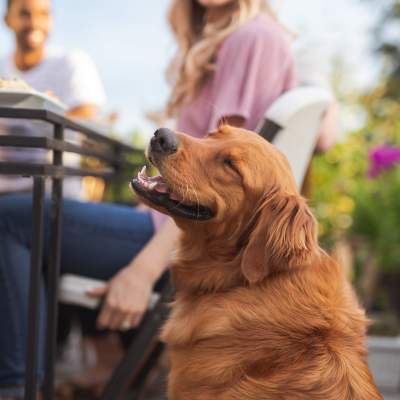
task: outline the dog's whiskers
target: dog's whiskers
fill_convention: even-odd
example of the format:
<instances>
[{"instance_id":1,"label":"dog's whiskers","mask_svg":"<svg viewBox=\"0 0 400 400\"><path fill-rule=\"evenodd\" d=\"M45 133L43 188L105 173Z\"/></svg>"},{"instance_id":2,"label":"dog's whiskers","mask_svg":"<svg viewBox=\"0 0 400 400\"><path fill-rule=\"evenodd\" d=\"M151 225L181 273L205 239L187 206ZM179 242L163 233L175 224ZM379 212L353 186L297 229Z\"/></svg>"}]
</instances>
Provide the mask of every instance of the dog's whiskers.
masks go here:
<instances>
[{"instance_id":1,"label":"dog's whiskers","mask_svg":"<svg viewBox=\"0 0 400 400\"><path fill-rule=\"evenodd\" d=\"M184 203L186 199L186 196L183 185L179 182L179 174L175 171L172 168L169 172L173 175L174 180L178 186L178 192L182 194L182 200L181 200L170 210L173 210ZM186 184L187 186L187 183ZM186 192L187 194L187 191Z\"/></svg>"},{"instance_id":2,"label":"dog's whiskers","mask_svg":"<svg viewBox=\"0 0 400 400\"><path fill-rule=\"evenodd\" d=\"M196 197L197 209L197 217L199 217L200 213L200 203L197 191L195 189L193 186L194 185L191 185L192 189L193 192Z\"/></svg>"},{"instance_id":3,"label":"dog's whiskers","mask_svg":"<svg viewBox=\"0 0 400 400\"><path fill-rule=\"evenodd\" d=\"M185 176L186 180L183 184L181 175L178 172L171 168L169 169L169 173L173 179L174 182L177 187L177 191L183 198L170 210L173 210L187 201L192 202L191 193L196 199L195 203L197 210L197 218L201 217L200 216L200 202L199 197L197 191L194 186L191 177Z\"/></svg>"}]
</instances>

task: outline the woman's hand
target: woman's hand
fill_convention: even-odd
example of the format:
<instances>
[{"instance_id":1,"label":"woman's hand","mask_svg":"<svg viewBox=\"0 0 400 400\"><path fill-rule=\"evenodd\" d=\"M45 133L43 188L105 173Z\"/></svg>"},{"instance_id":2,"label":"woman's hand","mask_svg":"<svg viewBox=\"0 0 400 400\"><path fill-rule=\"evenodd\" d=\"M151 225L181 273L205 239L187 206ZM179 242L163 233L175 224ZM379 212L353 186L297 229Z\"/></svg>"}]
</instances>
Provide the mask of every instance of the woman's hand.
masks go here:
<instances>
[{"instance_id":1,"label":"woman's hand","mask_svg":"<svg viewBox=\"0 0 400 400\"><path fill-rule=\"evenodd\" d=\"M117 330L126 330L137 326L140 322L148 306L153 287L156 282L161 276L170 264L171 256L175 249L179 231L172 219L168 219L141 251L132 261L129 265L118 272L105 286L87 291L88 295L99 298L105 296L105 300L97 322L98 327L103 329L106 328Z\"/></svg>"},{"instance_id":2,"label":"woman's hand","mask_svg":"<svg viewBox=\"0 0 400 400\"><path fill-rule=\"evenodd\" d=\"M97 322L98 329L127 330L138 326L147 308L154 283L148 273L142 268L133 265L120 270L105 286L98 288L94 288L87 293L93 297L101 297L106 296Z\"/></svg>"}]
</instances>

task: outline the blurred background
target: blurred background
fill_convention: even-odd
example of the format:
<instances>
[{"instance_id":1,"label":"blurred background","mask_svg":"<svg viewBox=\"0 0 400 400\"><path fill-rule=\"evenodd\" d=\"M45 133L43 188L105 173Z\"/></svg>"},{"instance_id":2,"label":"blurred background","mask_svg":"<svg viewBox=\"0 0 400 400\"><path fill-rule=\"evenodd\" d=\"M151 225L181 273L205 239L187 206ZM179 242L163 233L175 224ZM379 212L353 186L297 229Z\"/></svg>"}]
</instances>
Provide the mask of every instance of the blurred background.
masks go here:
<instances>
[{"instance_id":1,"label":"blurred background","mask_svg":"<svg viewBox=\"0 0 400 400\"><path fill-rule=\"evenodd\" d=\"M281 21L303 47L312 48L316 63L324 63L331 79L331 86L340 105L340 124L337 144L326 153L315 155L310 171L308 194L310 202L319 221L321 241L343 264L372 320L370 331L371 341L370 346L376 373L381 375L388 394L387 398L399 399L400 377L400 340L395 338L400 334L400 58L400 0L338 0L331 2L320 0L274 0L273 4ZM114 134L136 144L144 144L155 127L145 117L146 112L162 109L169 91L164 75L167 64L174 52L174 46L165 19L169 0L149 0L142 2L95 0L54 0L55 28L51 37L51 45L73 49L77 44L94 58L104 83L108 99L106 111L119 114ZM12 36L1 25L0 30L0 54L4 55L12 50ZM3 2L0 11L5 11Z\"/></svg>"},{"instance_id":2,"label":"blurred background","mask_svg":"<svg viewBox=\"0 0 400 400\"><path fill-rule=\"evenodd\" d=\"M108 99L108 111L118 111L120 117L117 124L117 132L127 135L134 129L140 129L146 133L151 130L144 116L144 112L159 109L163 106L168 95L168 86L164 77L164 71L174 52L174 44L167 26L165 16L169 0L148 0L144 3L135 2L99 0L84 2L77 0L54 0L55 28L51 34L50 45L73 49L78 46L89 54L95 61L105 85ZM374 30L379 23L385 4L390 5L390 1L382 0L376 2L365 0L338 0L334 2L328 2L321 0L274 0L272 3L280 19L289 30L310 46L318 47L319 54L327 65L335 65L342 73L341 85L349 91L358 91L373 86L381 63L376 55L370 52L377 43L374 39ZM11 51L13 38L3 25L0 28L1 45L0 56ZM4 2L1 3L0 12L4 11ZM349 120L347 124L355 123Z\"/></svg>"}]
</instances>

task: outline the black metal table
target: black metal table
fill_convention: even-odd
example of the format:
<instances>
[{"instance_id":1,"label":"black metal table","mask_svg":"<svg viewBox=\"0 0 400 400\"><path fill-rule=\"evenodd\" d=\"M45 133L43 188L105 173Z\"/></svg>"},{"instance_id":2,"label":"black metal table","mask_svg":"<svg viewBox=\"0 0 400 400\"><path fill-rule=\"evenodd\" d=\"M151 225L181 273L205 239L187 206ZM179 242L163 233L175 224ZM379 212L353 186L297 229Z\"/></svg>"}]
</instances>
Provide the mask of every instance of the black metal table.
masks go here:
<instances>
[{"instance_id":1,"label":"black metal table","mask_svg":"<svg viewBox=\"0 0 400 400\"><path fill-rule=\"evenodd\" d=\"M47 164L26 163L18 162L0 162L0 174L33 177L33 225L31 255L31 265L29 289L29 316L27 341L25 395L25 400L35 400L37 393L37 375L39 316L39 294L42 269L44 213L44 184L46 179L52 179L50 224L51 235L49 267L47 273L47 312L45 358L45 376L43 390L44 400L54 399L54 387L58 306L58 287L59 279L63 194L63 178L67 176L97 176L107 179L112 177L122 179L124 170L138 168L137 164L127 159L135 154L141 156L142 151L115 140L100 133L88 125L67 118L61 114L41 109L31 109L9 108L0 107L0 118L9 118L44 121L53 127L53 137L40 137L5 135L0 135L0 146L9 146L23 148L45 149L53 153L52 162ZM102 161L108 167L100 171L94 171L63 166L63 152L74 153L95 158ZM85 145L78 145L70 142L64 138L64 132L67 129L81 133L88 140Z\"/></svg>"}]
</instances>

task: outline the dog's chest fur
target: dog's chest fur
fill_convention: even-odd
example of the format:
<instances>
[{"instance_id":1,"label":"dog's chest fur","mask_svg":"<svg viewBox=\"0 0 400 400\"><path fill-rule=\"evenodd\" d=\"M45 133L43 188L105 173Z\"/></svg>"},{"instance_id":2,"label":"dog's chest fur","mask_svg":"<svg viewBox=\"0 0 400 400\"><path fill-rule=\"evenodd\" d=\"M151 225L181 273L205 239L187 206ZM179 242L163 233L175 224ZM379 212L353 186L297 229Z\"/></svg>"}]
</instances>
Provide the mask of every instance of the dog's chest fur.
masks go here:
<instances>
[{"instance_id":1,"label":"dog's chest fur","mask_svg":"<svg viewBox=\"0 0 400 400\"><path fill-rule=\"evenodd\" d=\"M178 296L169 319L164 327L161 338L168 344L171 364L171 371L169 377L169 399L177 400L202 398L198 388L207 386L207 393L212 393L219 398L223 385L229 385L232 379L240 379L241 373L240 364L242 356L237 349L232 348L232 344L235 340L235 328L230 313L224 310L224 302L217 298L212 301L208 299L179 298Z\"/></svg>"},{"instance_id":2,"label":"dog's chest fur","mask_svg":"<svg viewBox=\"0 0 400 400\"><path fill-rule=\"evenodd\" d=\"M200 295L196 296L178 293L169 319L163 329L162 339L168 344L171 362L171 370L169 378L169 399L203 399L201 393L205 390L212 396L222 400L255 398L260 399L310 399L329 392L325 399L351 399L344 393L337 390L350 390L350 382L338 387L332 374L337 368L336 363L343 365L347 362L357 366L364 375L368 372L364 359L363 337L365 326L364 316L355 303L351 294L345 287L333 308L325 310L326 304L332 304L332 299L327 298L325 305L323 296L317 299L300 299L295 287L288 287L289 292L285 293L279 285L272 284L268 287L256 288L238 288L227 293ZM349 378L344 370L342 379L346 382ZM253 390L252 398L243 394ZM336 309L341 310L342 315L336 315ZM339 361L342 354L348 359ZM320 370L319 365L325 365L325 370ZM339 325L333 325L333 321L339 321ZM284 375L288 380L281 380ZM353 322L357 328L352 329Z\"/></svg>"}]
</instances>

